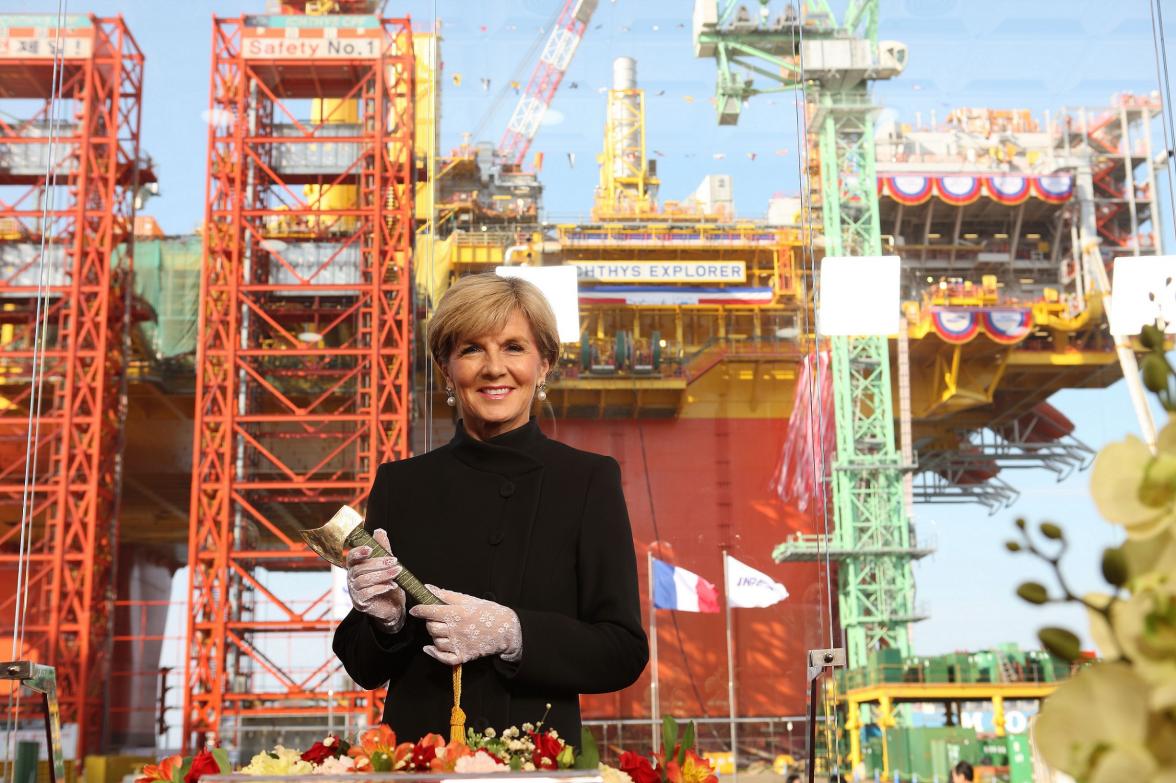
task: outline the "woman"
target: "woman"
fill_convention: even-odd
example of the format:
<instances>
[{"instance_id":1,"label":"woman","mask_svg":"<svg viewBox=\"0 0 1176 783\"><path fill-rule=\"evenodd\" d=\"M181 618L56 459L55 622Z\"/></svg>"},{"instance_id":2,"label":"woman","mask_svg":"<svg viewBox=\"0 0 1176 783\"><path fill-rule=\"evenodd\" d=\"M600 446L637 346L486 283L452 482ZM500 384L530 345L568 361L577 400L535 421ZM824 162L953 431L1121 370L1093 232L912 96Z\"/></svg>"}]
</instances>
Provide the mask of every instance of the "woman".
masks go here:
<instances>
[{"instance_id":1,"label":"woman","mask_svg":"<svg viewBox=\"0 0 1176 783\"><path fill-rule=\"evenodd\" d=\"M369 547L357 547L348 556L348 588L354 608L337 629L332 647L353 679L367 689L389 684L383 720L402 738L414 740L431 731L447 736L452 703L451 665L463 663L462 707L475 731L540 721L575 744L580 736L579 694L616 691L636 681L646 665L649 646L641 625L635 557L618 464L611 458L577 450L545 437L530 414L534 397L546 398L545 380L560 351L555 318L543 294L530 282L483 273L463 278L444 295L429 326L429 349L446 382L447 400L461 415L451 442L426 454L379 466L368 500L366 526L393 557L373 558ZM404 593L393 581L400 559L448 605L407 607Z\"/></svg>"}]
</instances>

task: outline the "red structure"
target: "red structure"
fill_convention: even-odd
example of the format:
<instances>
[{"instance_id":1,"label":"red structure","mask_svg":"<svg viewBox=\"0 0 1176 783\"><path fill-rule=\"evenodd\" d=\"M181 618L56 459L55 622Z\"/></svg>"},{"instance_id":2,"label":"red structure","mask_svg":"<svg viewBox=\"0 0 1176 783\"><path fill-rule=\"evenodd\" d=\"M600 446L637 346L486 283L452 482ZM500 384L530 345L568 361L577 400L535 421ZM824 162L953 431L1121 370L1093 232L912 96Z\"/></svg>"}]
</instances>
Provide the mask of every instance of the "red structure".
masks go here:
<instances>
[{"instance_id":1,"label":"red structure","mask_svg":"<svg viewBox=\"0 0 1176 783\"><path fill-rule=\"evenodd\" d=\"M266 636L327 632L332 626L330 589L308 606L289 606L265 582L272 573L326 569L300 542L297 529L322 524L343 503L361 505L379 463L407 455L411 331L409 273L413 233L414 58L408 19L290 15L214 20L205 245L201 292L189 556L190 606L183 737L190 747L210 733L229 735L251 716L369 713L378 708L367 691L329 691L339 664L328 655L308 673L284 669L266 652Z\"/></svg>"},{"instance_id":2,"label":"red structure","mask_svg":"<svg viewBox=\"0 0 1176 783\"><path fill-rule=\"evenodd\" d=\"M56 666L63 721L79 724L80 752L94 752L101 746L113 607L113 552L117 543L117 508L120 474L119 443L125 405L120 386L126 365L126 284L131 253L115 251L131 236L135 192L144 174L139 165L140 108L144 58L121 18L9 16L0 32L0 98L20 101L21 111L0 113L0 581L0 654L33 658ZM17 610L16 577L20 555L21 518L29 520L25 580L28 595L22 649L8 650ZM41 107L22 121L10 119L17 113L25 116L30 100ZM27 449L31 421L34 443Z\"/></svg>"}]
</instances>

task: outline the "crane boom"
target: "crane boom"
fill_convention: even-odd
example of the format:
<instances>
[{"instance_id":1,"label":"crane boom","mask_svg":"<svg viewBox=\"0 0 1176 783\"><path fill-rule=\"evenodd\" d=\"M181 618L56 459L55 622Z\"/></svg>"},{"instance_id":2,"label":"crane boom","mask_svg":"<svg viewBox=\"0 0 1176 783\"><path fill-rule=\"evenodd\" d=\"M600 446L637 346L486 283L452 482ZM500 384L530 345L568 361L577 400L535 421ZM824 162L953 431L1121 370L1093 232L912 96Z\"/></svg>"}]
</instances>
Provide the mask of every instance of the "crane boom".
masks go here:
<instances>
[{"instance_id":1,"label":"crane boom","mask_svg":"<svg viewBox=\"0 0 1176 783\"><path fill-rule=\"evenodd\" d=\"M587 25L596 9L598 0L567 0L550 34L525 90L517 103L498 147L498 151L504 161L516 165L521 165L543 119L584 35Z\"/></svg>"}]
</instances>

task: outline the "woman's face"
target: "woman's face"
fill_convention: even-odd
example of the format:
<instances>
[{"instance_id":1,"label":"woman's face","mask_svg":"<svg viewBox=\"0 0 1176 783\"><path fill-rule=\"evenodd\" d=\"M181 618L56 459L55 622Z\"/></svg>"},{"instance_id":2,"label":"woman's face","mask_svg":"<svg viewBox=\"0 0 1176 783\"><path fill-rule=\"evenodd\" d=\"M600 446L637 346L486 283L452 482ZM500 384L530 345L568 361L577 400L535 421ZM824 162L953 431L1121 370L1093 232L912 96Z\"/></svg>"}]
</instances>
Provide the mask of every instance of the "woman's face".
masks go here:
<instances>
[{"instance_id":1,"label":"woman's face","mask_svg":"<svg viewBox=\"0 0 1176 783\"><path fill-rule=\"evenodd\" d=\"M447 386L454 390L467 431L475 437L484 440L523 425L528 421L533 397L537 386L544 380L549 369L549 362L541 356L531 325L524 315L516 309L500 332L458 340L444 370Z\"/></svg>"}]
</instances>

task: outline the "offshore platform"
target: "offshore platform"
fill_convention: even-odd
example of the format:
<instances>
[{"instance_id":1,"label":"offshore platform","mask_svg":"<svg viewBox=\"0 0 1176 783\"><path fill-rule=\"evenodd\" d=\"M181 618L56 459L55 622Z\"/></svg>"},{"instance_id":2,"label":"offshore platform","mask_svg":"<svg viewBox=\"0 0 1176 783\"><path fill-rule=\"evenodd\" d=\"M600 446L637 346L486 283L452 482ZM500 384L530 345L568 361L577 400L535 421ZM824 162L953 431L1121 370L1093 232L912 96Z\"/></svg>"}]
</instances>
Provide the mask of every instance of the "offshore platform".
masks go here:
<instances>
[{"instance_id":1,"label":"offshore platform","mask_svg":"<svg viewBox=\"0 0 1176 783\"><path fill-rule=\"evenodd\" d=\"M1119 93L1103 107L1036 117L1023 109L959 107L939 122L875 124L870 82L900 76L909 53L900 43L879 41L877 0L854 0L840 22L824 0L793 4L696 2L692 30L696 55L717 61L717 123L736 124L743 103L768 90L805 91L805 192L771 204L766 221L736 214L731 177L711 175L687 198L664 200L646 144L645 103L634 59L614 63L591 220L561 225L543 221L541 180L526 155L596 10L594 0L566 0L500 141L439 150L443 39L360 0L288 0L214 24L206 208L199 236L167 237L137 211L155 179L139 135L143 56L121 19L4 16L0 25L0 97L20 103L0 121L0 636L12 637L18 580L30 590L17 657L56 665L76 755L150 747L177 728L188 745L214 734L243 749L271 744L277 718L291 731L351 730L379 714L381 696L355 687L327 652L336 586L295 534L346 502L361 506L377 465L446 440L454 425L420 347L432 305L460 275L514 265L574 264L580 271L580 342L567 345L540 416L547 431L573 446L609 454L621 462L639 558L650 552L719 582L721 551L776 574L793 596L771 612L736 613L735 690L749 748L765 741L806 707L806 651L844 645L855 672L897 668L934 693L877 691L889 678L845 679L846 725L853 737L872 703L884 727L901 701L953 700L912 656L908 627L919 619L910 562L931 550L914 535L911 503L978 503L997 511L1017 499L1008 471L1042 467L1063 478L1093 457L1048 397L1060 388L1105 387L1123 375L1124 352L1108 335L1102 303L1111 258L1161 252L1151 131L1159 99ZM886 254L902 257L903 327L897 338L824 338L813 330L820 257ZM696 614L659 625L662 713L706 719L728 713L722 616ZM1027 660L996 657L972 699L1041 698ZM648 676L620 694L584 698L585 718L617 722L650 716ZM171 580L180 568L187 570L186 634L178 669L160 665Z\"/></svg>"}]
</instances>

